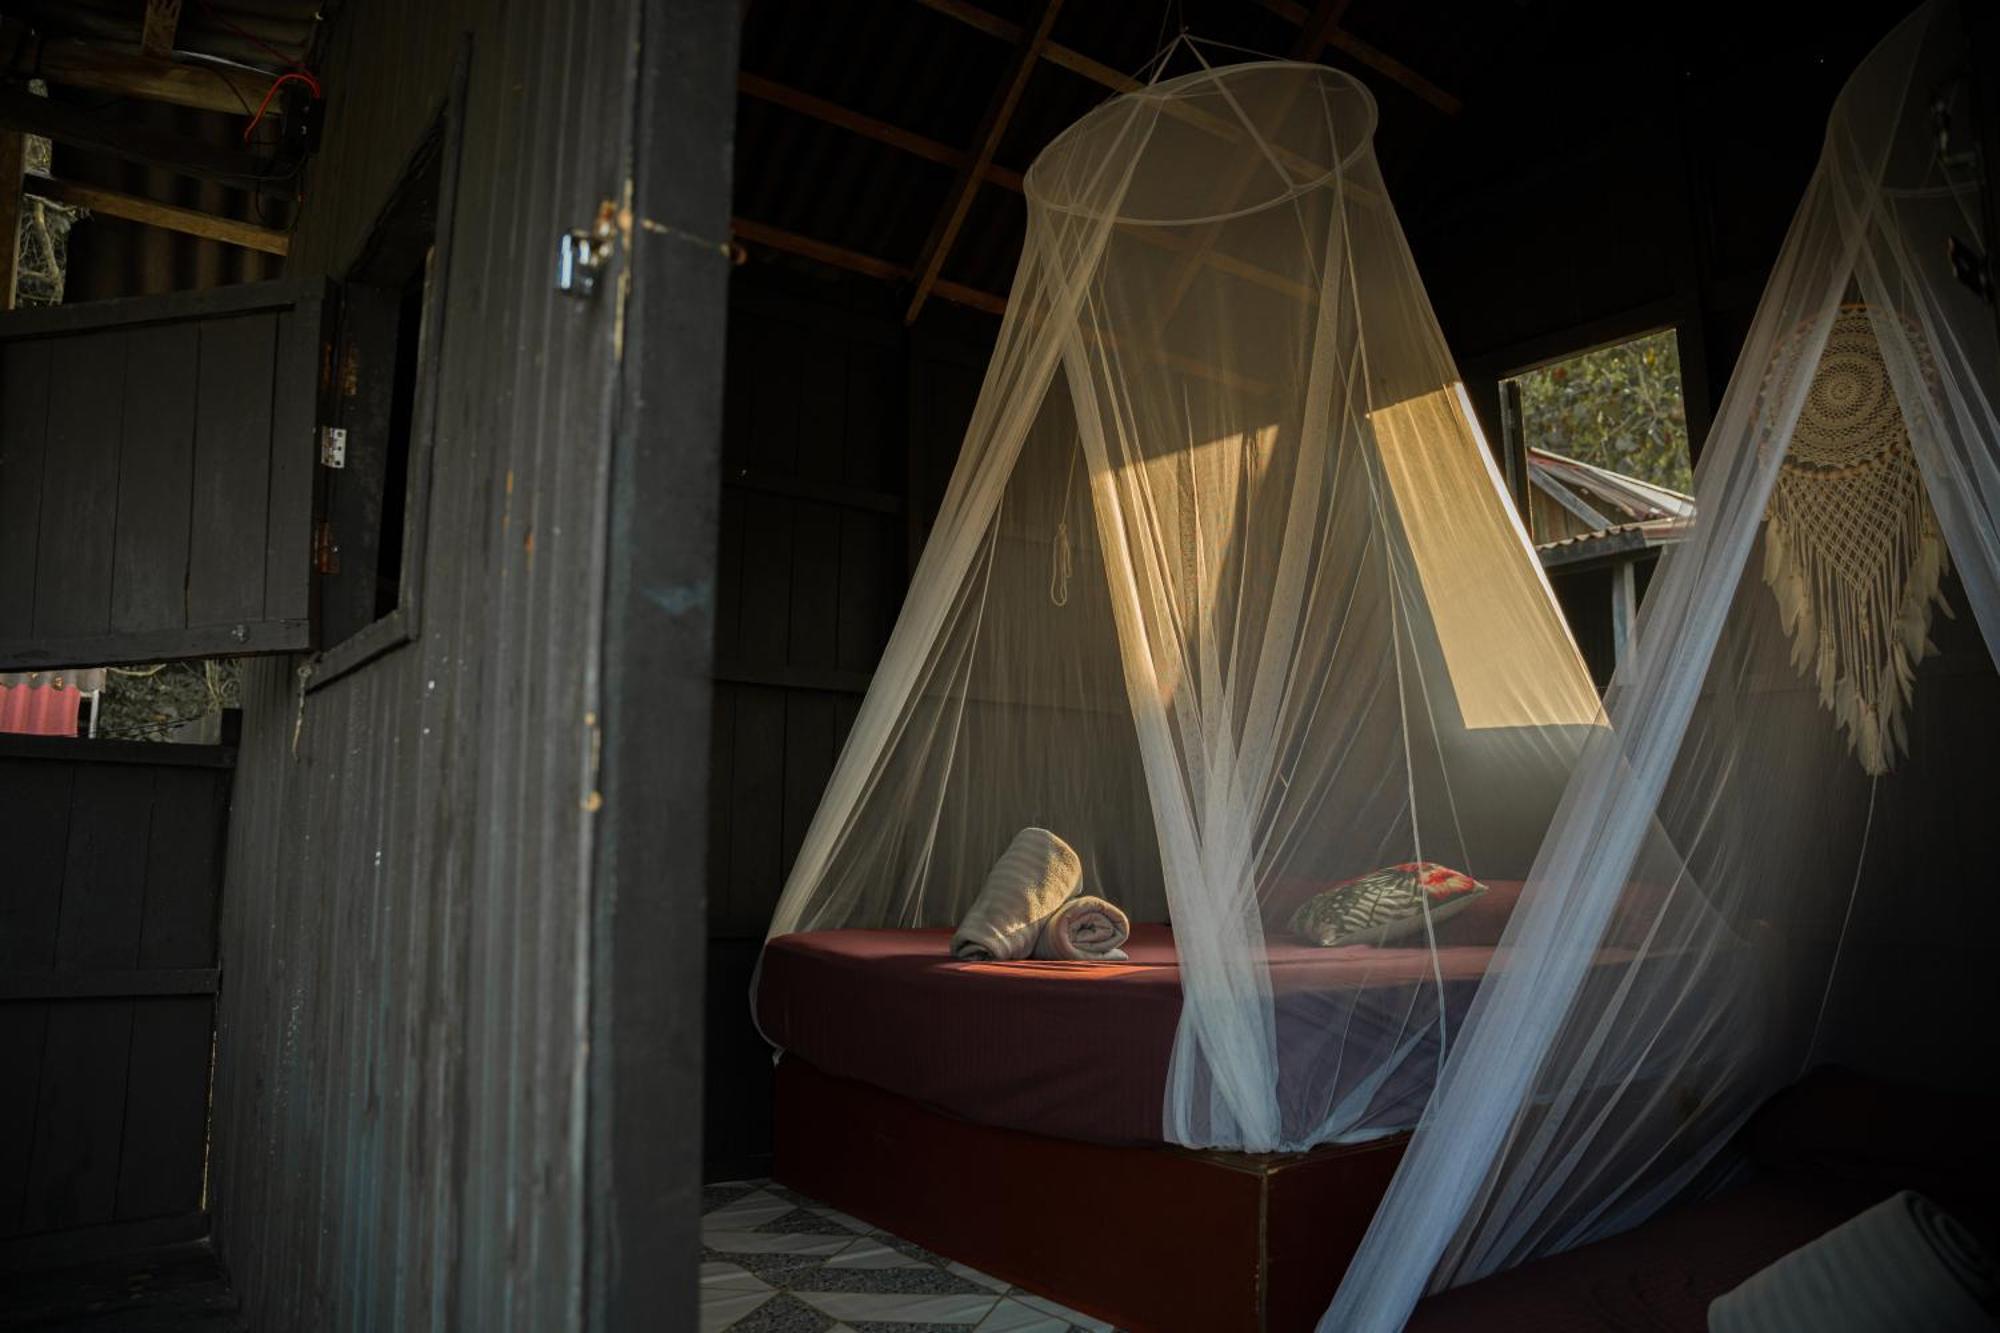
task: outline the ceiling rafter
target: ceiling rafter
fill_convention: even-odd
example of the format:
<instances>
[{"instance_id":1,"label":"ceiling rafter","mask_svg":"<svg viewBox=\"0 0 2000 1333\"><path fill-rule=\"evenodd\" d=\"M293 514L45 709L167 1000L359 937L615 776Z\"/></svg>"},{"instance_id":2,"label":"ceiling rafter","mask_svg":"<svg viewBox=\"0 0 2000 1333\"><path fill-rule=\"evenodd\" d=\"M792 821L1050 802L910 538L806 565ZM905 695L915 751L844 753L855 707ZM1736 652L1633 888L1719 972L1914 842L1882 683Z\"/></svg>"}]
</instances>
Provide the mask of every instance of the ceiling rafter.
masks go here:
<instances>
[{"instance_id":1,"label":"ceiling rafter","mask_svg":"<svg viewBox=\"0 0 2000 1333\"><path fill-rule=\"evenodd\" d=\"M288 253L290 237L287 232L103 188L58 179L30 176L23 182L26 193L57 204L86 209L94 213L279 256Z\"/></svg>"},{"instance_id":2,"label":"ceiling rafter","mask_svg":"<svg viewBox=\"0 0 2000 1333\"><path fill-rule=\"evenodd\" d=\"M24 89L0 87L0 128L38 135L66 145L87 149L190 176L231 184L252 185L266 178L271 168L247 151L208 144L161 129L110 120L83 109L32 95Z\"/></svg>"},{"instance_id":3,"label":"ceiling rafter","mask_svg":"<svg viewBox=\"0 0 2000 1333\"><path fill-rule=\"evenodd\" d=\"M1359 63L1390 79L1449 115L1455 115L1463 108L1460 100L1398 60L1335 24L1330 27L1325 42ZM921 5L1004 41L1019 41L1022 29L1018 24L962 0L916 0ZM1141 86L1134 78L1059 44L1048 43L1041 57L1119 93ZM1296 25L1304 25L1313 11L1297 0L1257 0L1265 9Z\"/></svg>"},{"instance_id":4,"label":"ceiling rafter","mask_svg":"<svg viewBox=\"0 0 2000 1333\"><path fill-rule=\"evenodd\" d=\"M755 221L738 217L731 220L732 233L739 241L790 254L878 279L895 282L907 280L912 272L909 266L862 253ZM996 314L1005 313L1006 298L983 290L940 278L932 284L932 291L943 299Z\"/></svg>"},{"instance_id":5,"label":"ceiling rafter","mask_svg":"<svg viewBox=\"0 0 2000 1333\"><path fill-rule=\"evenodd\" d=\"M936 163L962 169L972 158L963 150L844 107L759 75L745 72L738 75L738 89L742 94L794 111ZM1022 174L989 161L982 169L981 178L1018 193L1023 190Z\"/></svg>"},{"instance_id":6,"label":"ceiling rafter","mask_svg":"<svg viewBox=\"0 0 2000 1333\"><path fill-rule=\"evenodd\" d=\"M1226 224L1214 221L1202 227L1195 235L1189 252L1166 282L1163 322L1171 320L1187 296L1205 260L1209 260ZM1289 52L1292 59L1309 63L1316 62L1351 0L1319 0L1306 16ZM1264 169L1267 160L1259 154L1247 153L1238 158L1236 169L1222 191L1223 213L1233 210L1258 174ZM1275 119L1282 118L1300 92L1297 82L1277 109Z\"/></svg>"},{"instance_id":7,"label":"ceiling rafter","mask_svg":"<svg viewBox=\"0 0 2000 1333\"><path fill-rule=\"evenodd\" d=\"M71 37L53 37L34 41L17 39L25 30L12 23L0 26L0 37L7 38L10 57L4 71L13 79L41 78L63 87L247 116L264 92L269 79L207 63L178 62Z\"/></svg>"},{"instance_id":8,"label":"ceiling rafter","mask_svg":"<svg viewBox=\"0 0 2000 1333\"><path fill-rule=\"evenodd\" d=\"M1462 109L1462 101L1405 64L1344 29L1336 19L1323 33L1324 42L1432 104L1448 115L1457 115ZM1303 26L1311 21L1314 12L1297 0L1257 0L1262 7L1293 24Z\"/></svg>"},{"instance_id":9,"label":"ceiling rafter","mask_svg":"<svg viewBox=\"0 0 2000 1333\"><path fill-rule=\"evenodd\" d=\"M1064 0L1042 0L1038 20L1032 33L1019 41L1005 78L984 114L972 160L962 167L916 265L916 286L905 322L914 323L939 275L980 187L982 174L991 162L1046 45Z\"/></svg>"},{"instance_id":10,"label":"ceiling rafter","mask_svg":"<svg viewBox=\"0 0 2000 1333\"><path fill-rule=\"evenodd\" d=\"M972 156L955 147L855 111L754 73L739 73L738 87L741 94L781 107L940 164L963 168ZM1302 299L1311 299L1313 291L1297 280L1224 255L1198 250L1191 242L1178 239L1156 228L1136 227L1128 233L1139 242L1161 249L1195 253L1202 263L1271 290ZM989 161L982 170L980 179L1017 193L1026 193L1022 173ZM897 268L893 275L877 271L883 260L871 268L842 263L834 265L899 280L909 277L908 269ZM959 302L987 309L1000 298L976 291L977 299Z\"/></svg>"},{"instance_id":11,"label":"ceiling rafter","mask_svg":"<svg viewBox=\"0 0 2000 1333\"><path fill-rule=\"evenodd\" d=\"M21 186L24 176L26 139L20 133L0 131L0 240L4 240L4 251L0 251L0 310L11 310L15 308L17 294L21 203Z\"/></svg>"}]
</instances>

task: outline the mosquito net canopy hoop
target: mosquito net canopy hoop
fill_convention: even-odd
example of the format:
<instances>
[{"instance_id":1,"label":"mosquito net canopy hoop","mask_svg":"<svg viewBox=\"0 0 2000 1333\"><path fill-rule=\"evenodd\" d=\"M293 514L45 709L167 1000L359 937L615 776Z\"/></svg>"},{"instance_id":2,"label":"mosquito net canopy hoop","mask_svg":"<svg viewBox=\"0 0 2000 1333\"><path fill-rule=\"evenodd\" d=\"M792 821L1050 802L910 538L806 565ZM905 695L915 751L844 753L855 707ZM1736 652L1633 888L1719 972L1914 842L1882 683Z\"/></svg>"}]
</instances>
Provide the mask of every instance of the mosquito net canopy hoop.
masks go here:
<instances>
[{"instance_id":1,"label":"mosquito net canopy hoop","mask_svg":"<svg viewBox=\"0 0 2000 1333\"><path fill-rule=\"evenodd\" d=\"M1955 272L1954 254L1992 253L1983 231L1961 13L1934 3L1899 25L1849 80L1698 466L1698 529L1666 557L1605 702L1611 726L1592 733L1501 944L1510 964L1488 971L1400 1171L1322 1329L1397 1329L1419 1296L1633 1226L1673 1200L1714 1187L1735 1165L1727 1145L1752 1111L1777 1090L1823 1062L1942 1087L1991 1092L1993 1063L1964 1040L2000 1013L1994 945L1992 746L2000 721L2000 419L2000 349L1993 307ZM1609 937L1640 941L1632 963L1609 980L1586 965Z\"/></svg>"},{"instance_id":2,"label":"mosquito net canopy hoop","mask_svg":"<svg viewBox=\"0 0 2000 1333\"><path fill-rule=\"evenodd\" d=\"M892 636L792 870L770 933L955 924L1013 834L1030 824L1054 830L1081 855L1084 889L1172 927L1184 997L1162 1124L1176 1142L1272 1150L1407 1127L1430 1087L1451 1022L1432 967L1360 1018L1338 1001L1278 1016L1268 956L1301 892L1395 863L1429 860L1484 877L1520 878L1545 827L1598 703L1488 456L1416 274L1371 149L1375 104L1355 80L1318 65L1260 63L1200 71L1111 100L1057 138L1027 173L1028 232L997 343L955 470Z\"/></svg>"}]
</instances>

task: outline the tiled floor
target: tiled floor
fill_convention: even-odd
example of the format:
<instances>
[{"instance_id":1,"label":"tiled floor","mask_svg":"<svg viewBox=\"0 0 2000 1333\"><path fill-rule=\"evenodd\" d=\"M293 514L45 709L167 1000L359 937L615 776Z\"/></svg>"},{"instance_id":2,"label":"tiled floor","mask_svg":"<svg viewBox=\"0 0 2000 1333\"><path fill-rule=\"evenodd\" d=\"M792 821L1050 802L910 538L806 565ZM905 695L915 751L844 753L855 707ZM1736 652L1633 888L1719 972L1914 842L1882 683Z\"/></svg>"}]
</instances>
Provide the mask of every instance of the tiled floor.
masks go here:
<instances>
[{"instance_id":1,"label":"tiled floor","mask_svg":"<svg viewBox=\"0 0 2000 1333\"><path fill-rule=\"evenodd\" d=\"M47 1333L243 1333L248 1329L213 1249L206 1240L161 1246L98 1260L29 1266L12 1262L0 1271L0 1330Z\"/></svg>"},{"instance_id":2,"label":"tiled floor","mask_svg":"<svg viewBox=\"0 0 2000 1333\"><path fill-rule=\"evenodd\" d=\"M1068 1333L1072 1330L1107 1333L1110 1326L916 1246L768 1181L746 1181L707 1185L703 1217L702 1333L930 1333Z\"/></svg>"}]
</instances>

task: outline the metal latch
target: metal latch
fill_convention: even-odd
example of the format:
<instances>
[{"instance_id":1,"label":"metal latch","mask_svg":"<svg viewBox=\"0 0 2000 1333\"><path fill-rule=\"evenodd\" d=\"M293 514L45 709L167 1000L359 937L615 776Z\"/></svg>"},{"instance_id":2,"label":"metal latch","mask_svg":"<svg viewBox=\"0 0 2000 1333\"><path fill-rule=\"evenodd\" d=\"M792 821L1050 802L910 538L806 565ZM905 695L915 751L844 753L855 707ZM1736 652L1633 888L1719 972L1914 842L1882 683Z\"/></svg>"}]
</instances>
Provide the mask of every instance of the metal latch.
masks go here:
<instances>
[{"instance_id":1,"label":"metal latch","mask_svg":"<svg viewBox=\"0 0 2000 1333\"><path fill-rule=\"evenodd\" d=\"M594 226L588 229L579 228L564 232L559 241L556 286L561 293L581 299L593 296L598 279L612 254L616 235L616 207L606 199L600 206Z\"/></svg>"},{"instance_id":2,"label":"metal latch","mask_svg":"<svg viewBox=\"0 0 2000 1333\"><path fill-rule=\"evenodd\" d=\"M347 443L347 429L339 427L323 426L319 432L319 460L322 466L333 469L344 469Z\"/></svg>"},{"instance_id":3,"label":"metal latch","mask_svg":"<svg viewBox=\"0 0 2000 1333\"><path fill-rule=\"evenodd\" d=\"M322 518L316 523L313 533L313 563L315 571L321 574L337 574L340 568L339 549L331 522Z\"/></svg>"}]
</instances>

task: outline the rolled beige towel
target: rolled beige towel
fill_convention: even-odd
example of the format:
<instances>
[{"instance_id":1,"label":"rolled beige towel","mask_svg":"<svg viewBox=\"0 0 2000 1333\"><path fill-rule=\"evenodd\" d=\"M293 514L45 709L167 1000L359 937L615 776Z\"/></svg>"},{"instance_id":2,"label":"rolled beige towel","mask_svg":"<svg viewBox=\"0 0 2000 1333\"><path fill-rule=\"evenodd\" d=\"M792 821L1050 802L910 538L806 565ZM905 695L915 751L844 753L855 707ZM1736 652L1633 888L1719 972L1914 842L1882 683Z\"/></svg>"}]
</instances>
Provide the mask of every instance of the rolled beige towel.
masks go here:
<instances>
[{"instance_id":1,"label":"rolled beige towel","mask_svg":"<svg viewBox=\"0 0 2000 1333\"><path fill-rule=\"evenodd\" d=\"M1037 959L1077 961L1126 961L1127 955L1120 946L1130 937L1130 922L1123 910L1103 898L1080 894L1065 901L1044 923L1031 955Z\"/></svg>"},{"instance_id":2,"label":"rolled beige towel","mask_svg":"<svg viewBox=\"0 0 2000 1333\"><path fill-rule=\"evenodd\" d=\"M1926 1196L1904 1190L1766 1267L1709 1304L1708 1327L1711 1333L1893 1333L1991 1333L2000 1309L1992 1263L1976 1240Z\"/></svg>"},{"instance_id":3,"label":"rolled beige towel","mask_svg":"<svg viewBox=\"0 0 2000 1333\"><path fill-rule=\"evenodd\" d=\"M1016 834L989 874L981 890L951 939L951 953L959 961L1009 961L1028 957L1035 948L1045 922L1077 891L1083 873L1079 856L1062 839L1046 829L1028 827Z\"/></svg>"}]
</instances>

